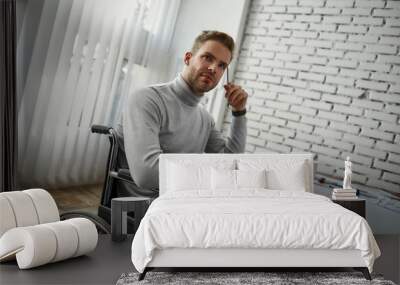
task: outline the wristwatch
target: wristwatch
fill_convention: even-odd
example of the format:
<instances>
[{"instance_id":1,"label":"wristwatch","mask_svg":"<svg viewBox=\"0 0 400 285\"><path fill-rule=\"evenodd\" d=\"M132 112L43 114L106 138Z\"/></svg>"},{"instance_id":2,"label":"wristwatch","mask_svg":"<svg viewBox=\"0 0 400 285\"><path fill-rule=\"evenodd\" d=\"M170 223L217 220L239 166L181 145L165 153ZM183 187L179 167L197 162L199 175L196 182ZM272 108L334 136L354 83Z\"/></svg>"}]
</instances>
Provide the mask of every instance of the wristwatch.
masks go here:
<instances>
[{"instance_id":1,"label":"wristwatch","mask_svg":"<svg viewBox=\"0 0 400 285\"><path fill-rule=\"evenodd\" d=\"M246 113L246 109L238 111L232 111L232 115L236 117L245 115Z\"/></svg>"}]
</instances>

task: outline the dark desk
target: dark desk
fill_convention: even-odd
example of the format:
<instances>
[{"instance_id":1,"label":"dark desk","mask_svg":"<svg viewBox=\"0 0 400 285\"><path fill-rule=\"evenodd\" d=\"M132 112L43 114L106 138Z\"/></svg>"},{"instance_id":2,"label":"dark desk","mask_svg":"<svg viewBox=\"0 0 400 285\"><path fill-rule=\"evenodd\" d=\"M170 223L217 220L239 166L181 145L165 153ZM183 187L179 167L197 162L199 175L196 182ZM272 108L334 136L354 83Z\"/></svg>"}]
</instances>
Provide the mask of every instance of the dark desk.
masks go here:
<instances>
[{"instance_id":1,"label":"dark desk","mask_svg":"<svg viewBox=\"0 0 400 285\"><path fill-rule=\"evenodd\" d=\"M94 251L87 255L50 264L26 270L19 270L16 261L4 263L0 264L0 285L19 284L115 284L122 273L135 271L130 256L131 250L132 236L128 236L128 239L123 242L111 242L111 235L99 235L98 245Z\"/></svg>"}]
</instances>

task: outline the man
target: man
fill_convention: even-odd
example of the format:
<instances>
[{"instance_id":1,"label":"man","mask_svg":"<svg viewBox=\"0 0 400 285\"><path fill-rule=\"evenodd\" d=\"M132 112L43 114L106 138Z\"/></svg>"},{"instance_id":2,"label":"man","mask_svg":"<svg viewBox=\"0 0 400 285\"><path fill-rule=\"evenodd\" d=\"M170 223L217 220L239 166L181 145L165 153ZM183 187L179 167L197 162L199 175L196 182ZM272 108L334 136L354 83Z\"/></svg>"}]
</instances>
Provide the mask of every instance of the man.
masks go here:
<instances>
[{"instance_id":1,"label":"man","mask_svg":"<svg viewBox=\"0 0 400 285\"><path fill-rule=\"evenodd\" d=\"M158 162L160 153L219 153L223 152L228 153L244 152L246 137L246 127L245 108L248 95L240 86L230 83L225 85L226 97L232 109L233 115L230 136L225 140L220 132L215 129L215 123L211 116L205 109L198 105L205 92L209 91L216 87L232 59L234 47L234 41L230 36L224 33L215 31L204 31L196 39L190 52L186 52L184 58L185 65L183 71L176 79L169 83L147 87L137 90L128 96L123 115L123 122L124 143L127 161L133 178L137 185L151 191L149 195L154 196L158 195Z\"/></svg>"}]
</instances>

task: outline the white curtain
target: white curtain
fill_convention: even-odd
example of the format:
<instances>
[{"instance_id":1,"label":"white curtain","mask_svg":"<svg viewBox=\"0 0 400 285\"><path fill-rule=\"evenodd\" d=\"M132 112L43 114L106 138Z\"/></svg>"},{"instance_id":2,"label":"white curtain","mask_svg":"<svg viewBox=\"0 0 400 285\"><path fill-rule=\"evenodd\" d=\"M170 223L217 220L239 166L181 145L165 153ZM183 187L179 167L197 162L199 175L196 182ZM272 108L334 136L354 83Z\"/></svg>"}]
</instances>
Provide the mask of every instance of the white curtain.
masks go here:
<instances>
[{"instance_id":1,"label":"white curtain","mask_svg":"<svg viewBox=\"0 0 400 285\"><path fill-rule=\"evenodd\" d=\"M99 183L103 179L109 143L105 136L91 134L90 129L91 124L114 125L119 118L124 98L133 88L146 84L167 81L174 75L169 73L170 67L170 46L181 0L43 0L39 6L40 1L26 1L17 52L21 59L19 64L26 63L18 73L23 78L19 78L19 180L21 187L59 187ZM36 27L32 27L34 13L40 16ZM32 36L30 31L36 31L36 36ZM33 48L27 53L27 46Z\"/></svg>"}]
</instances>

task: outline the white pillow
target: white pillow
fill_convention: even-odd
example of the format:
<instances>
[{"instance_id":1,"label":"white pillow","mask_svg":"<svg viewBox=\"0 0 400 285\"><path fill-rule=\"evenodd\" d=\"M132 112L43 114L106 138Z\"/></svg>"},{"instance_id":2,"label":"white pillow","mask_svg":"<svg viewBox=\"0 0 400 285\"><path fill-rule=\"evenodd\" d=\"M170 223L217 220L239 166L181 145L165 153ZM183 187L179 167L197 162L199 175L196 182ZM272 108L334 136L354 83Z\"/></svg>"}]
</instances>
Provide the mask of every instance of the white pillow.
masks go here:
<instances>
[{"instance_id":1,"label":"white pillow","mask_svg":"<svg viewBox=\"0 0 400 285\"><path fill-rule=\"evenodd\" d=\"M229 170L234 168L234 160L220 160L208 161L201 161L179 160L172 161L168 162L168 173L166 181L166 186L167 191L174 191L197 190L211 190L211 168L220 169L225 169Z\"/></svg>"},{"instance_id":2,"label":"white pillow","mask_svg":"<svg viewBox=\"0 0 400 285\"><path fill-rule=\"evenodd\" d=\"M267 189L280 190L306 191L308 190L308 168L304 160L288 159L240 159L237 161L239 170L260 170L265 169L267 172Z\"/></svg>"},{"instance_id":3,"label":"white pillow","mask_svg":"<svg viewBox=\"0 0 400 285\"><path fill-rule=\"evenodd\" d=\"M266 171L263 169L258 171L256 170L246 171L248 170L231 170L217 169L213 168L211 172L211 177L212 189L217 191L224 190L231 190L229 191L239 190L243 188L266 188L267 185L266 180Z\"/></svg>"},{"instance_id":4,"label":"white pillow","mask_svg":"<svg viewBox=\"0 0 400 285\"><path fill-rule=\"evenodd\" d=\"M267 171L268 188L278 190L285 190L306 191L307 187L306 186L306 182L304 172L304 165L299 164L295 167L291 168L289 172L282 169L276 169Z\"/></svg>"},{"instance_id":5,"label":"white pillow","mask_svg":"<svg viewBox=\"0 0 400 285\"><path fill-rule=\"evenodd\" d=\"M239 189L242 188L267 188L267 171L264 169L260 170L236 170L237 182L237 186Z\"/></svg>"},{"instance_id":6,"label":"white pillow","mask_svg":"<svg viewBox=\"0 0 400 285\"><path fill-rule=\"evenodd\" d=\"M169 174L168 178L169 182L168 188L172 191L181 191L197 189L205 189L210 188L210 179L208 178L211 167L186 167L180 164L171 163L168 170Z\"/></svg>"},{"instance_id":7,"label":"white pillow","mask_svg":"<svg viewBox=\"0 0 400 285\"><path fill-rule=\"evenodd\" d=\"M236 188L236 170L224 169L220 169L212 168L211 173L211 188L214 190L219 190L223 189L228 190L235 190Z\"/></svg>"}]
</instances>

